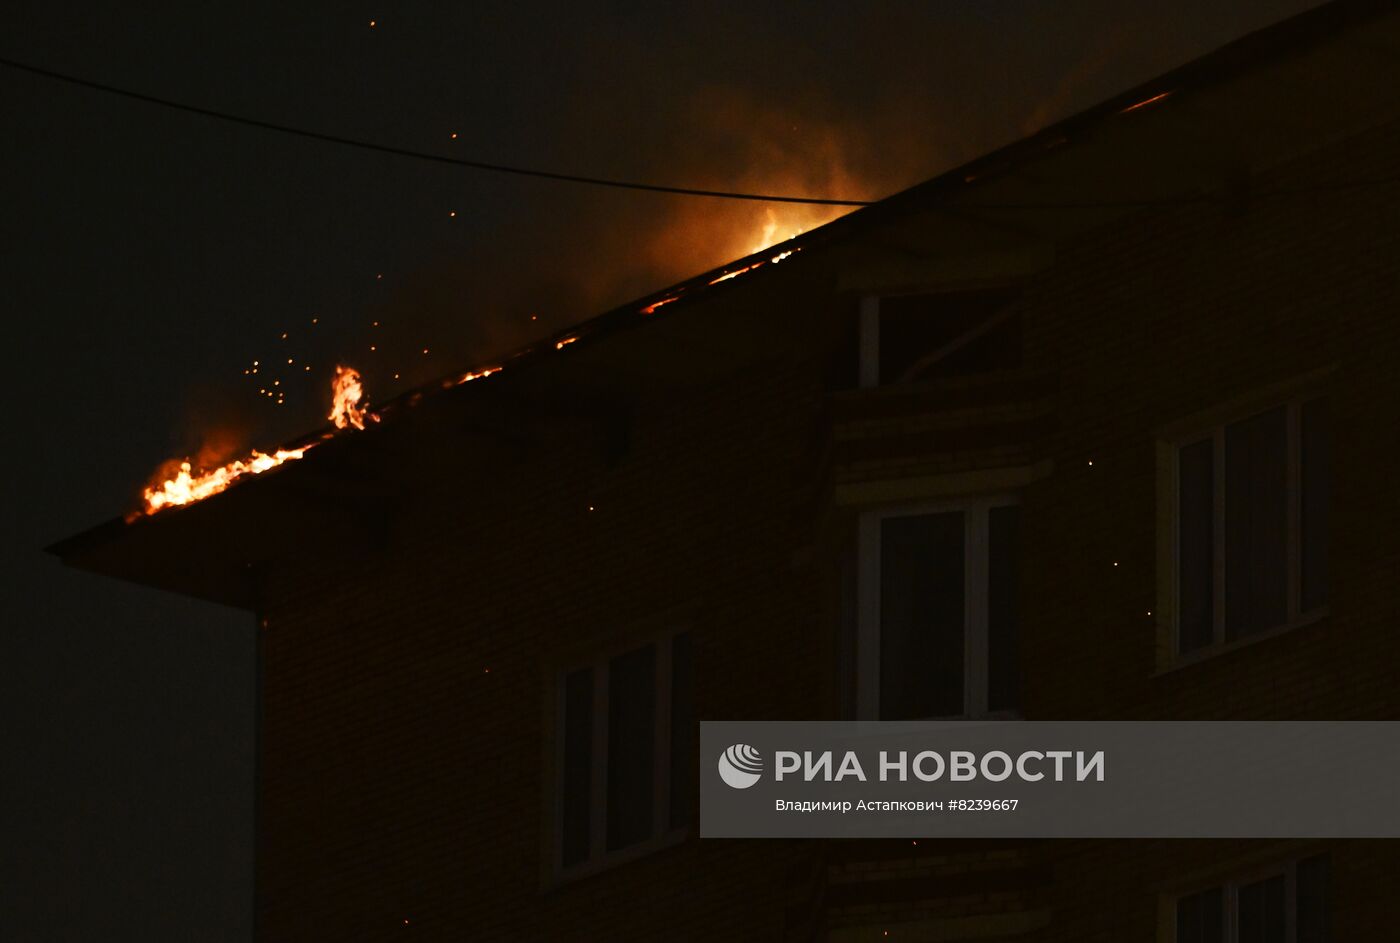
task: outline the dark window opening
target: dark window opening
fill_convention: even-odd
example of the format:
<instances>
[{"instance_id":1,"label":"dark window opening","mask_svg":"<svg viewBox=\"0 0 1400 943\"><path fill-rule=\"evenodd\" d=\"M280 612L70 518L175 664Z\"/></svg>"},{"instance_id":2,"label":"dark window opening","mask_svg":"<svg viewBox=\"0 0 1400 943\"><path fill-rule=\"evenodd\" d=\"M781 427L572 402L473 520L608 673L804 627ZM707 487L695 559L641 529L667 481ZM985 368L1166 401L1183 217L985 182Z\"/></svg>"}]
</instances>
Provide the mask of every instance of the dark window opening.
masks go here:
<instances>
[{"instance_id":1,"label":"dark window opening","mask_svg":"<svg viewBox=\"0 0 1400 943\"><path fill-rule=\"evenodd\" d=\"M1327 602L1327 595L1330 447L1328 402L1325 398L1303 404L1301 422L1301 564L1302 568L1301 607L1304 612L1319 608Z\"/></svg>"},{"instance_id":2,"label":"dark window opening","mask_svg":"<svg viewBox=\"0 0 1400 943\"><path fill-rule=\"evenodd\" d=\"M1264 880L1241 886L1237 891L1238 927L1238 943L1286 943L1285 879L1283 875L1277 875Z\"/></svg>"},{"instance_id":3,"label":"dark window opening","mask_svg":"<svg viewBox=\"0 0 1400 943\"><path fill-rule=\"evenodd\" d=\"M1225 926L1224 911L1224 897L1222 889L1214 888L1178 899L1176 913L1176 943L1223 943Z\"/></svg>"},{"instance_id":4,"label":"dark window opening","mask_svg":"<svg viewBox=\"0 0 1400 943\"><path fill-rule=\"evenodd\" d=\"M607 850L616 850L644 840L652 832L654 760L656 733L655 670L655 646L648 646L612 659L609 669L609 697L607 753Z\"/></svg>"},{"instance_id":5,"label":"dark window opening","mask_svg":"<svg viewBox=\"0 0 1400 943\"><path fill-rule=\"evenodd\" d=\"M879 383L883 385L937 377L958 376L1018 368L1022 357L1019 317L1005 311L1015 295L1010 291L949 293L881 298L879 304Z\"/></svg>"},{"instance_id":6,"label":"dark window opening","mask_svg":"<svg viewBox=\"0 0 1400 943\"><path fill-rule=\"evenodd\" d=\"M1328 856L1320 855L1299 862L1296 869L1296 880L1295 893L1297 909L1295 943L1329 943L1331 938L1330 903L1330 862Z\"/></svg>"},{"instance_id":7,"label":"dark window opening","mask_svg":"<svg viewBox=\"0 0 1400 943\"><path fill-rule=\"evenodd\" d=\"M963 713L964 635L964 521L962 512L894 517L884 521L881 534L880 718L890 720L951 716Z\"/></svg>"},{"instance_id":8,"label":"dark window opening","mask_svg":"<svg viewBox=\"0 0 1400 943\"><path fill-rule=\"evenodd\" d=\"M692 784L696 782L696 771L698 723L695 708L691 639L687 632L672 639L672 673L670 741L671 745L669 790L670 794L669 824L673 829L689 824L693 816Z\"/></svg>"},{"instance_id":9,"label":"dark window opening","mask_svg":"<svg viewBox=\"0 0 1400 943\"><path fill-rule=\"evenodd\" d=\"M1279 408L1225 427L1225 637L1229 641L1285 623L1287 612L1287 441L1286 410Z\"/></svg>"},{"instance_id":10,"label":"dark window opening","mask_svg":"<svg viewBox=\"0 0 1400 943\"><path fill-rule=\"evenodd\" d=\"M568 869L647 842L693 821L698 726L695 707L692 647L689 633L681 633L565 673L561 680L560 712L558 859L561 868Z\"/></svg>"},{"instance_id":11,"label":"dark window opening","mask_svg":"<svg viewBox=\"0 0 1400 943\"><path fill-rule=\"evenodd\" d=\"M989 514L988 551L988 708L992 712L1013 710L1019 707L1018 610L1019 595L1020 507L1013 505L990 508Z\"/></svg>"},{"instance_id":12,"label":"dark window opening","mask_svg":"<svg viewBox=\"0 0 1400 943\"><path fill-rule=\"evenodd\" d=\"M1178 571L1179 591L1179 651L1184 654L1211 645L1213 638L1214 476L1212 440L1208 439L1181 448L1179 455Z\"/></svg>"},{"instance_id":13,"label":"dark window opening","mask_svg":"<svg viewBox=\"0 0 1400 943\"><path fill-rule=\"evenodd\" d=\"M1325 854L1285 864L1269 873L1204 889L1176 899L1174 915L1176 943L1331 943L1331 926L1329 908L1329 860Z\"/></svg>"},{"instance_id":14,"label":"dark window opening","mask_svg":"<svg viewBox=\"0 0 1400 943\"><path fill-rule=\"evenodd\" d=\"M1326 606L1330 455L1326 399L1293 402L1214 429L1206 436L1179 446L1176 452L1176 653L1187 654L1293 624Z\"/></svg>"},{"instance_id":15,"label":"dark window opening","mask_svg":"<svg viewBox=\"0 0 1400 943\"><path fill-rule=\"evenodd\" d=\"M1012 711L1019 707L1019 582L1020 507L1000 500L973 501L950 509L869 512L862 522L861 569L865 576L857 580L854 651L844 659L852 676L864 678L855 685L856 716L892 720L984 715ZM862 676L860 664L875 668Z\"/></svg>"}]
</instances>

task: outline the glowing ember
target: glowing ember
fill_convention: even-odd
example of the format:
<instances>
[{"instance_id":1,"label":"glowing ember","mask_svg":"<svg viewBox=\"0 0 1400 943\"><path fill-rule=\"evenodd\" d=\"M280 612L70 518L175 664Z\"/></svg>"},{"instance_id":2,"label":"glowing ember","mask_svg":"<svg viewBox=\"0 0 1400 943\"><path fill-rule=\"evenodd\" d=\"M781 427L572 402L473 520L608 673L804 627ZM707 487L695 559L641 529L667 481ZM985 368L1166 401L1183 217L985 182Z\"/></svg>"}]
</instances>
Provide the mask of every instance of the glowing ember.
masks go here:
<instances>
[{"instance_id":1,"label":"glowing ember","mask_svg":"<svg viewBox=\"0 0 1400 943\"><path fill-rule=\"evenodd\" d=\"M708 285L714 285L727 280L737 277L753 270L764 264L763 259L748 266L732 271L726 273L710 281Z\"/></svg>"},{"instance_id":2,"label":"glowing ember","mask_svg":"<svg viewBox=\"0 0 1400 943\"><path fill-rule=\"evenodd\" d=\"M492 367L484 368L478 371L465 373L459 376L442 381L441 385L443 389L447 389L470 382L475 380L484 378L496 373L500 372L502 367Z\"/></svg>"},{"instance_id":3,"label":"glowing ember","mask_svg":"<svg viewBox=\"0 0 1400 943\"><path fill-rule=\"evenodd\" d=\"M344 429L352 426L363 431L368 404L361 405L364 394L360 373L352 367L337 366L332 385L332 408L327 418L339 429Z\"/></svg>"},{"instance_id":4,"label":"glowing ember","mask_svg":"<svg viewBox=\"0 0 1400 943\"><path fill-rule=\"evenodd\" d=\"M567 345L574 343L578 340L578 336L570 336L572 337L567 337L561 340L556 343L556 350L561 350Z\"/></svg>"},{"instance_id":5,"label":"glowing ember","mask_svg":"<svg viewBox=\"0 0 1400 943\"><path fill-rule=\"evenodd\" d=\"M655 302L642 308L640 313L644 315L649 315L653 313L662 306L677 301L680 295L672 295Z\"/></svg>"},{"instance_id":6,"label":"glowing ember","mask_svg":"<svg viewBox=\"0 0 1400 943\"><path fill-rule=\"evenodd\" d=\"M458 378L457 383L459 385L475 380L484 378L499 372L504 368L497 366L495 367L488 367L476 372L469 372L462 375Z\"/></svg>"},{"instance_id":7,"label":"glowing ember","mask_svg":"<svg viewBox=\"0 0 1400 943\"><path fill-rule=\"evenodd\" d=\"M737 270L728 271L707 283L712 286L756 270L765 264L776 264L791 256L799 248L795 248L781 252L766 260L761 259ZM670 298L644 309L642 313L650 313L656 307L675 298Z\"/></svg>"},{"instance_id":8,"label":"glowing ember","mask_svg":"<svg viewBox=\"0 0 1400 943\"><path fill-rule=\"evenodd\" d=\"M1169 97L1172 92L1162 92L1124 108L1120 112L1120 114L1126 114L1161 101Z\"/></svg>"}]
</instances>

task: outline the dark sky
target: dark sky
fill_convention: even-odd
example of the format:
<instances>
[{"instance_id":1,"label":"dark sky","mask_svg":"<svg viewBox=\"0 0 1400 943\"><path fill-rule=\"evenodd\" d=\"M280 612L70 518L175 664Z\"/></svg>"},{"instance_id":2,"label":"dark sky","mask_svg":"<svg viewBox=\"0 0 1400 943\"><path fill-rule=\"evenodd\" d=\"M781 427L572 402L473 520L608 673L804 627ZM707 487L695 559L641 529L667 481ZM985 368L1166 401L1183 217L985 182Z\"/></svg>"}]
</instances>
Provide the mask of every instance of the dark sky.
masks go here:
<instances>
[{"instance_id":1,"label":"dark sky","mask_svg":"<svg viewBox=\"0 0 1400 943\"><path fill-rule=\"evenodd\" d=\"M152 470L167 457L262 445L320 424L332 364L356 364L380 399L413 380L489 362L492 353L758 247L765 226L780 237L821 222L831 213L588 189L466 171L274 135L126 101L0 68L0 312L7 372L5 581L0 687L5 709L1 816L0 936L10 939L248 940L251 924L252 625L249 616L61 569L40 548L129 509ZM7 5L0 55L157 95L308 128L482 160L682 185L865 198L889 194L1311 4L1305 0L1183 1L1167 4L1093 0L940 3L542 4L498 4L303 5L298 11L233 4ZM257 393L272 375L243 376L252 361L278 365L285 405Z\"/></svg>"}]
</instances>

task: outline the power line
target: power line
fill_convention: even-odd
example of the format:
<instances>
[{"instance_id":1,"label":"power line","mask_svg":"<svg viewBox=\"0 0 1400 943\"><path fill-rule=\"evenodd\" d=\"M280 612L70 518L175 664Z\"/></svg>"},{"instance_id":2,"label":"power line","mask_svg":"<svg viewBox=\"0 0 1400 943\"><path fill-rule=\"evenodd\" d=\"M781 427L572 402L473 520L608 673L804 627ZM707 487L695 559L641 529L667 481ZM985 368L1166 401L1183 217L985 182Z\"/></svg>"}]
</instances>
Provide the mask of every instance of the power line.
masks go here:
<instances>
[{"instance_id":1,"label":"power line","mask_svg":"<svg viewBox=\"0 0 1400 943\"><path fill-rule=\"evenodd\" d=\"M298 137L380 153L478 170L594 186L677 195L760 202L857 207L869 205L872 201L848 200L726 191L664 185L563 173L453 157L320 132L175 101L106 84L0 57L0 65L52 80L182 112Z\"/></svg>"},{"instance_id":2,"label":"power line","mask_svg":"<svg viewBox=\"0 0 1400 943\"><path fill-rule=\"evenodd\" d=\"M743 201L851 207L869 206L878 201L847 200L692 188L571 174L453 157L295 127L171 100L106 84L0 57L0 65L44 78L190 114L307 139L369 151L471 169L541 179L626 190ZM1067 201L998 202L961 201L954 205L962 210L1085 210L1177 207L1222 202L1220 196L1207 193L1191 193L1165 197ZM1316 185L1252 191L1248 195L1248 200L1333 193L1397 184L1400 175L1386 175L1378 178L1330 181Z\"/></svg>"}]
</instances>

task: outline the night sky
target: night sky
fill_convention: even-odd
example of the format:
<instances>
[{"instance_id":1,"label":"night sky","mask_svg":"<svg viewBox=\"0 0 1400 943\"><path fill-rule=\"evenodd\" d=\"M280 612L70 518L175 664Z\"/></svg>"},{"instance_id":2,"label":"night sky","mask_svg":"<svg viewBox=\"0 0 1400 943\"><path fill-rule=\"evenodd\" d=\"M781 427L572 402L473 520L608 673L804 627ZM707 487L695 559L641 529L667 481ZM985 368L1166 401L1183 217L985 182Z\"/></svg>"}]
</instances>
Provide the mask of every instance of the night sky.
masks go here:
<instances>
[{"instance_id":1,"label":"night sky","mask_svg":"<svg viewBox=\"0 0 1400 943\"><path fill-rule=\"evenodd\" d=\"M337 360L363 370L372 403L420 380L490 362L492 354L759 247L830 218L834 211L598 190L462 170L282 136L152 107L0 68L0 303L7 396L5 581L0 689L5 708L0 935L8 939L248 940L252 926L253 625L250 616L63 569L40 548L135 507L141 485L166 458L262 448L323 423L328 379ZM423 12L341 3L293 12L244 4L122 4L80 13L51 3L9 4L0 33L0 56L147 93L320 131L479 160L676 185L877 199L1313 4L1304 0L1157 3L985 1L954 3L827 3L650 5L443 4ZM258 393L275 377L285 402Z\"/></svg>"}]
</instances>

